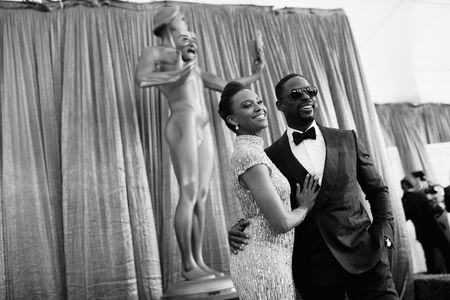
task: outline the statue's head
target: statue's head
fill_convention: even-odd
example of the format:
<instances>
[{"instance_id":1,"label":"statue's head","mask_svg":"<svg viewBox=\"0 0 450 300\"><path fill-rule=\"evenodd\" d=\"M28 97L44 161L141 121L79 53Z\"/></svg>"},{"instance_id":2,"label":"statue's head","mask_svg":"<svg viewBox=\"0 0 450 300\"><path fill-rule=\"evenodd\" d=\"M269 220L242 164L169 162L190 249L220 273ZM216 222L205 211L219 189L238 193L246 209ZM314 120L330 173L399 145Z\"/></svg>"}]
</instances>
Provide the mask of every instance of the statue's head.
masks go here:
<instances>
[{"instance_id":1,"label":"statue's head","mask_svg":"<svg viewBox=\"0 0 450 300\"><path fill-rule=\"evenodd\" d=\"M161 37L162 32L167 29L171 32L178 30L182 31L183 30L187 30L187 26L184 14L180 12L180 7L177 5L167 5L159 8L154 17L153 22L153 31L156 36Z\"/></svg>"},{"instance_id":2,"label":"statue's head","mask_svg":"<svg viewBox=\"0 0 450 300\"><path fill-rule=\"evenodd\" d=\"M185 30L178 30L173 33L176 48L181 51L183 61L191 61L195 59L197 55L197 49L198 51L196 34L192 32Z\"/></svg>"}]
</instances>

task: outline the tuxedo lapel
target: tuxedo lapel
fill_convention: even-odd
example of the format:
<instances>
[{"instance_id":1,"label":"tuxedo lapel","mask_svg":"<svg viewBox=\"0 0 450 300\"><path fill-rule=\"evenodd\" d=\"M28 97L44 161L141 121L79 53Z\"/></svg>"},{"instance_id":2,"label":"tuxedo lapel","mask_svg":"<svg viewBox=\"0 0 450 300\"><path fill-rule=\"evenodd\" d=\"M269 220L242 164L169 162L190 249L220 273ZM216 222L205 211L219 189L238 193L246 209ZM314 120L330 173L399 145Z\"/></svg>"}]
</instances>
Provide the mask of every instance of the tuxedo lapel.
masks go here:
<instances>
[{"instance_id":1,"label":"tuxedo lapel","mask_svg":"<svg viewBox=\"0 0 450 300\"><path fill-rule=\"evenodd\" d=\"M330 133L330 130L321 126L319 126L323 136L325 143L326 151L325 162L322 180L320 191L316 201L315 209L321 207L326 201L330 195L330 192L335 189L339 159L339 150L337 147L337 142L334 135Z\"/></svg>"},{"instance_id":2,"label":"tuxedo lapel","mask_svg":"<svg viewBox=\"0 0 450 300\"><path fill-rule=\"evenodd\" d=\"M302 184L305 177L308 172L303 166L295 157L290 148L286 131L280 140L280 153L285 165L287 169L290 173L295 182Z\"/></svg>"},{"instance_id":3,"label":"tuxedo lapel","mask_svg":"<svg viewBox=\"0 0 450 300\"><path fill-rule=\"evenodd\" d=\"M337 172L339 163L339 150L337 146L337 142L335 136L331 133L329 129L319 126L325 141L326 152L324 170L320 190L316 202L315 208L321 207L326 201L329 198L330 194L335 188L337 176ZM302 185L305 178L308 172L303 166L295 157L290 148L286 131L279 141L279 153L284 164L290 176L286 173L285 175L291 183L294 188L296 183L300 183Z\"/></svg>"}]
</instances>

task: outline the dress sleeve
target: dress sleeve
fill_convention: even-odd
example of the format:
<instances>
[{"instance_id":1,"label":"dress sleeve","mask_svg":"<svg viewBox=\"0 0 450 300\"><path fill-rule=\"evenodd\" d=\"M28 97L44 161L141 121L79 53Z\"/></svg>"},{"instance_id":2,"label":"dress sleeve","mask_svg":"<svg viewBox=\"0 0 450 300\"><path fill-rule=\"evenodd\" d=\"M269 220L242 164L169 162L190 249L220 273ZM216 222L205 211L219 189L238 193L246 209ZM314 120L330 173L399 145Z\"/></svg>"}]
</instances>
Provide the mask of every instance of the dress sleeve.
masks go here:
<instances>
[{"instance_id":1,"label":"dress sleeve","mask_svg":"<svg viewBox=\"0 0 450 300\"><path fill-rule=\"evenodd\" d=\"M243 149L235 153L231 160L232 169L234 174L237 178L250 168L256 165L263 164L267 166L270 176L272 172L271 167L268 163L267 155L262 151L256 151L247 149Z\"/></svg>"}]
</instances>

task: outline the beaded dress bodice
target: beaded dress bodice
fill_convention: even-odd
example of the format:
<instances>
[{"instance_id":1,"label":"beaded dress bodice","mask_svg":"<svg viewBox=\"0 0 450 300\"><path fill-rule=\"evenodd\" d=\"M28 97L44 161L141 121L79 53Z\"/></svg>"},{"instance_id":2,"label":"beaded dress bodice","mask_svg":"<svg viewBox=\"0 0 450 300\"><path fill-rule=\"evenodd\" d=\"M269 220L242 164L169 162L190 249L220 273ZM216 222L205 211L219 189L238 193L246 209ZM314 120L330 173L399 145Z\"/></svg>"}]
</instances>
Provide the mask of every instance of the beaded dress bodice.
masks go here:
<instances>
[{"instance_id":1,"label":"beaded dress bodice","mask_svg":"<svg viewBox=\"0 0 450 300\"><path fill-rule=\"evenodd\" d=\"M262 214L256 203L253 199L250 191L242 186L239 182L239 176L247 170L248 168L257 164L264 164L268 167L272 181L282 201L290 211L290 201L289 197L290 193L290 187L288 181L274 165L264 152L263 147L263 141L260 137L249 135L241 135L236 138L235 145L235 152L232 157L231 162L233 173L233 182L236 193L242 207L244 218L250 218L262 215Z\"/></svg>"},{"instance_id":2,"label":"beaded dress bodice","mask_svg":"<svg viewBox=\"0 0 450 300\"><path fill-rule=\"evenodd\" d=\"M281 201L286 210L291 210L290 201L290 187L287 180L266 155L263 148L263 141L260 137L248 135L241 135L236 137L235 150L231 158L232 176L234 190L240 204L244 218L250 220L250 224L245 230L251 237L248 245L236 255L232 255L230 262L231 277L239 295L240 299L296 299L293 285L291 263L294 238L294 230L282 234L275 231L264 216L253 198L251 191L242 186L239 181L239 177L250 168L256 165L263 164L267 166L271 180L280 198L272 201Z\"/></svg>"}]
</instances>

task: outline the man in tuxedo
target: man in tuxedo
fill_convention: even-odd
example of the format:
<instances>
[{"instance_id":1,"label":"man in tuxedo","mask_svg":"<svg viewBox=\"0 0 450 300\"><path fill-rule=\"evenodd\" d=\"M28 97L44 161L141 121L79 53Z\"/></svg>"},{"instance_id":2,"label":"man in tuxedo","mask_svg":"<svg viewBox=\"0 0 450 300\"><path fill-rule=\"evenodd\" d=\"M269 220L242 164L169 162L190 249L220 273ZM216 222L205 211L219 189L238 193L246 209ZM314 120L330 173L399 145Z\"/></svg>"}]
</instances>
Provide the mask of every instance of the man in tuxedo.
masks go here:
<instances>
[{"instance_id":1,"label":"man in tuxedo","mask_svg":"<svg viewBox=\"0 0 450 300\"><path fill-rule=\"evenodd\" d=\"M303 299L345 299L346 295L351 299L398 299L392 278L389 264L388 253L392 247L393 233L393 218L388 190L384 184L364 146L352 130L342 130L323 127L315 122L317 89L310 84L307 79L298 74L290 74L279 81L275 88L278 110L284 114L288 127L286 133L265 150L267 154L288 180L291 186L291 206L295 208L295 185L302 182L308 173L318 177L321 186L315 205L302 224L295 229L295 237L293 257L293 275L295 284ZM242 220L233 225L229 232L229 241L233 254L250 242L243 231L250 221ZM362 203L362 200L361 188L370 204L373 217L372 223Z\"/></svg>"}]
</instances>

